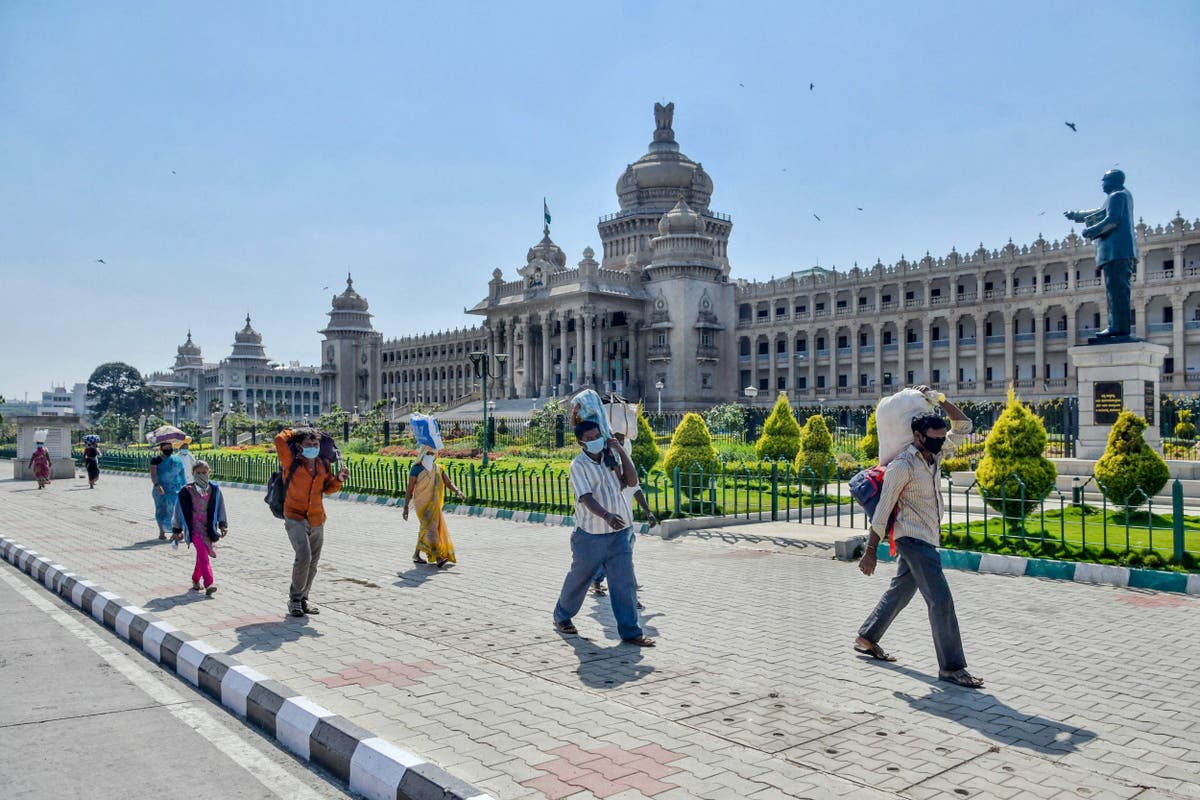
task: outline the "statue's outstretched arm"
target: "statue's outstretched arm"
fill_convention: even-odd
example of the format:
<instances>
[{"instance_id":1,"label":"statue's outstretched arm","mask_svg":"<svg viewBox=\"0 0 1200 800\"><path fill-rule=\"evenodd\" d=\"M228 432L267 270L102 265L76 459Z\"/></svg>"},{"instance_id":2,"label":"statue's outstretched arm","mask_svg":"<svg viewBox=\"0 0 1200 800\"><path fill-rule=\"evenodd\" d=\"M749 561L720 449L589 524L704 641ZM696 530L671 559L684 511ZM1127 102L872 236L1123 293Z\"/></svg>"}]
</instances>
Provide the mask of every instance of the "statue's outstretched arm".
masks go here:
<instances>
[{"instance_id":1,"label":"statue's outstretched arm","mask_svg":"<svg viewBox=\"0 0 1200 800\"><path fill-rule=\"evenodd\" d=\"M1115 193L1109 196L1104 208L1099 210L1101 213L1087 219L1088 226L1081 234L1086 238L1096 238L1101 237L1115 229L1127 212L1127 207L1125 195L1121 193Z\"/></svg>"},{"instance_id":2,"label":"statue's outstretched arm","mask_svg":"<svg viewBox=\"0 0 1200 800\"><path fill-rule=\"evenodd\" d=\"M1068 211L1064 212L1064 216L1071 221L1089 224L1093 221L1103 216L1104 211L1103 207L1098 209L1073 211Z\"/></svg>"}]
</instances>

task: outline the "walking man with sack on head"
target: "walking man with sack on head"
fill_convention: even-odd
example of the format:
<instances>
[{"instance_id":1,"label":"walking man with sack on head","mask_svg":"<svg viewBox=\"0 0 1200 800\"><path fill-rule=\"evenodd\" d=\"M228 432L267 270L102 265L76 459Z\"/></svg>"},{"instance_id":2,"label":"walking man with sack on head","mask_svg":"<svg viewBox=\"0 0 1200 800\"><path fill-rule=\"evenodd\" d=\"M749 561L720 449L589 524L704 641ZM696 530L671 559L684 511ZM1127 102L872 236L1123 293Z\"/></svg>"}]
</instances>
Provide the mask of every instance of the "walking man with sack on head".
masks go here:
<instances>
[{"instance_id":1,"label":"walking man with sack on head","mask_svg":"<svg viewBox=\"0 0 1200 800\"><path fill-rule=\"evenodd\" d=\"M958 407L927 386L915 386L950 417L950 424L936 412L923 412L911 420L912 441L887 464L879 500L874 513L866 549L858 567L865 575L872 576L877 564L877 550L891 515L895 512L893 536L899 556L897 572L886 592L859 630L854 647L855 651L882 661L896 661L878 643L897 615L919 590L926 603L939 665L939 679L970 688L981 688L983 680L968 673L953 599L943 571L939 551L943 499L940 492L941 462L973 428L971 422Z\"/></svg>"},{"instance_id":2,"label":"walking man with sack on head","mask_svg":"<svg viewBox=\"0 0 1200 800\"><path fill-rule=\"evenodd\" d=\"M284 515L285 529L295 552L295 557L289 591L289 613L295 617L319 614L318 608L307 601L314 580L322 548L326 516L323 505L323 495L335 494L349 475L345 469L333 476L328 460L320 456L320 433L312 428L289 429L285 428L274 439L282 473L286 478L286 491L284 497Z\"/></svg>"}]
</instances>

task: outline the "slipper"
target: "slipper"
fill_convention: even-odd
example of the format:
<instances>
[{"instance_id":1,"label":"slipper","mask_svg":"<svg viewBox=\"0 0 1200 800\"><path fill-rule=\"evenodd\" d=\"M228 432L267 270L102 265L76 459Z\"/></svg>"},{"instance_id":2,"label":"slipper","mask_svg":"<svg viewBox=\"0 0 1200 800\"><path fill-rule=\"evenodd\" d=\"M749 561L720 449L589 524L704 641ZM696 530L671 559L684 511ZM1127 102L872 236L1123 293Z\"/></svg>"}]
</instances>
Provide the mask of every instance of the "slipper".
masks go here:
<instances>
[{"instance_id":1,"label":"slipper","mask_svg":"<svg viewBox=\"0 0 1200 800\"><path fill-rule=\"evenodd\" d=\"M556 631L566 634L577 634L578 630L577 629L570 620L563 622L554 622L554 627Z\"/></svg>"},{"instance_id":2,"label":"slipper","mask_svg":"<svg viewBox=\"0 0 1200 800\"><path fill-rule=\"evenodd\" d=\"M984 684L984 679L971 675L965 668L951 672L939 672L939 680L946 681L967 688L982 688Z\"/></svg>"},{"instance_id":3,"label":"slipper","mask_svg":"<svg viewBox=\"0 0 1200 800\"><path fill-rule=\"evenodd\" d=\"M885 651L876 643L871 643L871 646L865 648L855 644L853 648L855 652L868 656L874 659L889 662L895 662L896 658Z\"/></svg>"},{"instance_id":4,"label":"slipper","mask_svg":"<svg viewBox=\"0 0 1200 800\"><path fill-rule=\"evenodd\" d=\"M654 640L644 635L639 635L641 636L622 640L626 643L643 647L653 647L657 645Z\"/></svg>"},{"instance_id":5,"label":"slipper","mask_svg":"<svg viewBox=\"0 0 1200 800\"><path fill-rule=\"evenodd\" d=\"M412 563L416 565L425 565L429 563L423 559L417 558L413 558Z\"/></svg>"}]
</instances>

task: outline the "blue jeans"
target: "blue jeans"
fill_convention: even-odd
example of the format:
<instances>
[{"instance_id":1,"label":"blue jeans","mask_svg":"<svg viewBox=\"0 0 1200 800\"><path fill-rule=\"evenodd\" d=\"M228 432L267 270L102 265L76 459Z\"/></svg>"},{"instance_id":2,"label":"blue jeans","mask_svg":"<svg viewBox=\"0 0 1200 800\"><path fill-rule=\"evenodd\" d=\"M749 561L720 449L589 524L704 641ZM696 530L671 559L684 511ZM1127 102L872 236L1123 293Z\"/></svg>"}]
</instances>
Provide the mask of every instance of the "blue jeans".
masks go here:
<instances>
[{"instance_id":1,"label":"blue jeans","mask_svg":"<svg viewBox=\"0 0 1200 800\"><path fill-rule=\"evenodd\" d=\"M597 570L593 578L594 583L602 583L606 578L606 572L604 567L602 564ZM631 553L636 540L636 535L633 530L632 525L629 529L629 536ZM635 589L637 585L636 576L634 581Z\"/></svg>"},{"instance_id":2,"label":"blue jeans","mask_svg":"<svg viewBox=\"0 0 1200 800\"><path fill-rule=\"evenodd\" d=\"M572 564L565 580L552 617L556 623L568 622L579 612L591 583L599 568L604 569L608 576L610 601L620 637L624 639L633 639L642 635L636 608L636 585L632 562L631 528L604 534L588 534L577 527L571 536Z\"/></svg>"},{"instance_id":3,"label":"blue jeans","mask_svg":"<svg viewBox=\"0 0 1200 800\"><path fill-rule=\"evenodd\" d=\"M858 635L873 643L879 641L899 612L909 603L916 591L920 591L926 603L940 670L950 672L965 668L966 664L953 598L944 575L938 550L932 545L911 537L902 537L894 540L899 554L898 570L889 587L859 630Z\"/></svg>"}]
</instances>

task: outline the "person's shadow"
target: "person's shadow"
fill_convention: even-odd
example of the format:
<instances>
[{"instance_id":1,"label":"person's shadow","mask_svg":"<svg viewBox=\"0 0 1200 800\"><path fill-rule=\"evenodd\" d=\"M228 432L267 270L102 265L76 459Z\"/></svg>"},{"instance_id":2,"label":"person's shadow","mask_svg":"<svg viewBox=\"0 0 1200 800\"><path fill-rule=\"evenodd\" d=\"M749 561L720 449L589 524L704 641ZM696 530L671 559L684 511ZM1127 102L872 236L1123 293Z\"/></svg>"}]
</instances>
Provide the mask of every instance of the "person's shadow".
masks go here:
<instances>
[{"instance_id":1,"label":"person's shadow","mask_svg":"<svg viewBox=\"0 0 1200 800\"><path fill-rule=\"evenodd\" d=\"M416 588L436 577L440 578L449 575L457 574L457 567L445 569L440 569L435 566L429 566L413 564L410 569L397 571L397 576L400 580L393 582L393 586L400 588Z\"/></svg>"},{"instance_id":2,"label":"person's shadow","mask_svg":"<svg viewBox=\"0 0 1200 800\"><path fill-rule=\"evenodd\" d=\"M163 612L181 606L210 599L203 591L188 591L178 595L151 599L142 605L145 610Z\"/></svg>"},{"instance_id":3,"label":"person's shadow","mask_svg":"<svg viewBox=\"0 0 1200 800\"><path fill-rule=\"evenodd\" d=\"M900 691L893 692L894 696L907 702L913 710L943 718L973 729L990 739L1008 745L1034 750L1040 753L1062 755L1075 752L1079 746L1096 738L1096 733L1086 729L1078 728L1036 715L1026 714L1005 704L994 695L980 689L969 689L938 682L926 674L893 663L874 662L891 670L905 674L930 685L928 693L919 697ZM1033 726L1037 730L1025 730Z\"/></svg>"},{"instance_id":4,"label":"person's shadow","mask_svg":"<svg viewBox=\"0 0 1200 800\"><path fill-rule=\"evenodd\" d=\"M153 539L144 540L136 542L120 547L108 548L114 551L138 551L163 545L169 544L169 541L159 540L156 535Z\"/></svg>"},{"instance_id":5,"label":"person's shadow","mask_svg":"<svg viewBox=\"0 0 1200 800\"><path fill-rule=\"evenodd\" d=\"M235 628L234 632L238 635L238 644L228 651L229 656L248 650L263 652L276 650L283 644L311 637L315 638L323 635L319 630L309 627L307 618L281 617L279 621L251 623Z\"/></svg>"},{"instance_id":6,"label":"person's shadow","mask_svg":"<svg viewBox=\"0 0 1200 800\"><path fill-rule=\"evenodd\" d=\"M655 671L654 665L642 664L643 655L641 647L620 642L614 643L598 643L578 635L562 634L562 640L573 648L580 663L575 673L586 687L597 689L612 689L643 679Z\"/></svg>"}]
</instances>

